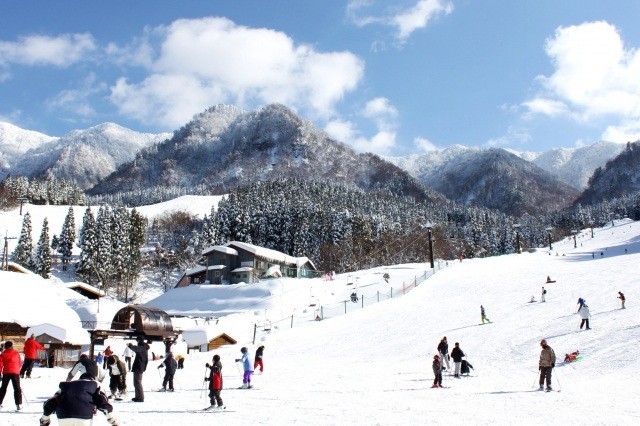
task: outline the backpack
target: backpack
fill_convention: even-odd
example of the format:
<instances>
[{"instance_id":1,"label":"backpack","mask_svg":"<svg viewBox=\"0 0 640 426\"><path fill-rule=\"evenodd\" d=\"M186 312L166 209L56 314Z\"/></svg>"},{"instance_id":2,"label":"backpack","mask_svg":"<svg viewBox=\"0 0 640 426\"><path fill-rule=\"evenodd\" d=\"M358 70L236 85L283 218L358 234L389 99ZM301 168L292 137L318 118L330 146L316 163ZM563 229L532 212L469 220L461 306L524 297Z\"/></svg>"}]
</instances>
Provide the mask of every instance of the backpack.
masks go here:
<instances>
[{"instance_id":1,"label":"backpack","mask_svg":"<svg viewBox=\"0 0 640 426\"><path fill-rule=\"evenodd\" d=\"M547 292L546 288L543 292L543 294L546 294Z\"/></svg>"}]
</instances>

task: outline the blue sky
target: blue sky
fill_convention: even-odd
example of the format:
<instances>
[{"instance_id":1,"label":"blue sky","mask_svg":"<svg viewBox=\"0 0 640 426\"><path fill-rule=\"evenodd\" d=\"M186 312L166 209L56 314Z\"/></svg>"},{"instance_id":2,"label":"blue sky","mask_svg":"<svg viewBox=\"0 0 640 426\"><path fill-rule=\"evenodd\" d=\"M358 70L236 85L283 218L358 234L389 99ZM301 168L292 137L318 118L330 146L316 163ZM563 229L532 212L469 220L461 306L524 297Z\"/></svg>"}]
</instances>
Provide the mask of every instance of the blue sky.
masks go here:
<instances>
[{"instance_id":1,"label":"blue sky","mask_svg":"<svg viewBox=\"0 0 640 426\"><path fill-rule=\"evenodd\" d=\"M78 0L49 2L24 0L17 2L3 2L0 17L0 120L55 136L109 121L140 131L157 132L175 130L207 107L224 102L251 110L272 102L283 103L358 150L390 155L422 153L456 144L534 151L591 144L602 139L620 142L640 140L640 1L562 0L515 1L511 0L317 0L191 1L152 0L87 2Z\"/></svg>"}]
</instances>

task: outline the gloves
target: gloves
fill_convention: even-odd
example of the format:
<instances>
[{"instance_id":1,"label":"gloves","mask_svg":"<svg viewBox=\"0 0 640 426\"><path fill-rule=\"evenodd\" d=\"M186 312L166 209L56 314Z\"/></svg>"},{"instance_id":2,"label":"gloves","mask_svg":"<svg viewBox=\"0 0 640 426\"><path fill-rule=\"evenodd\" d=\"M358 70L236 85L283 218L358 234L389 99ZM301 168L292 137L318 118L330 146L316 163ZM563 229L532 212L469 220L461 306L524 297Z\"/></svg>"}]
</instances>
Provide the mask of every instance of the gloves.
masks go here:
<instances>
[{"instance_id":1,"label":"gloves","mask_svg":"<svg viewBox=\"0 0 640 426\"><path fill-rule=\"evenodd\" d=\"M210 368L210 364L208 363L205 364L206 368Z\"/></svg>"},{"instance_id":2,"label":"gloves","mask_svg":"<svg viewBox=\"0 0 640 426\"><path fill-rule=\"evenodd\" d=\"M50 416L43 415L40 419L40 425L43 426L49 426L50 424Z\"/></svg>"},{"instance_id":3,"label":"gloves","mask_svg":"<svg viewBox=\"0 0 640 426\"><path fill-rule=\"evenodd\" d=\"M539 371L543 370L542 369L542 366L539 366Z\"/></svg>"},{"instance_id":4,"label":"gloves","mask_svg":"<svg viewBox=\"0 0 640 426\"><path fill-rule=\"evenodd\" d=\"M551 368L555 368L555 363L553 363L552 365L551 363Z\"/></svg>"},{"instance_id":5,"label":"gloves","mask_svg":"<svg viewBox=\"0 0 640 426\"><path fill-rule=\"evenodd\" d=\"M242 360L240 359L235 359L235 362L239 362Z\"/></svg>"},{"instance_id":6,"label":"gloves","mask_svg":"<svg viewBox=\"0 0 640 426\"><path fill-rule=\"evenodd\" d=\"M204 380L205 382L209 380L209 378L205 377Z\"/></svg>"},{"instance_id":7,"label":"gloves","mask_svg":"<svg viewBox=\"0 0 640 426\"><path fill-rule=\"evenodd\" d=\"M110 425L114 426L118 426L119 424L118 419L112 414L114 413L111 413L107 414L106 418Z\"/></svg>"}]
</instances>

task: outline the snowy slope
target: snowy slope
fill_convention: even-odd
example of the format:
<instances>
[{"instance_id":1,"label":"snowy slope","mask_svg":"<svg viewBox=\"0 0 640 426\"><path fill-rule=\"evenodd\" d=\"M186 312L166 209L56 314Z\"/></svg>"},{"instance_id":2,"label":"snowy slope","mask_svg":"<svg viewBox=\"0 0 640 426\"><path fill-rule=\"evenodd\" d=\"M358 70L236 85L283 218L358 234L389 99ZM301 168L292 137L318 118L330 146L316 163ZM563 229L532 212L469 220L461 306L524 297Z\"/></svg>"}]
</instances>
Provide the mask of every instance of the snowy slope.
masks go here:
<instances>
[{"instance_id":1,"label":"snowy slope","mask_svg":"<svg viewBox=\"0 0 640 426\"><path fill-rule=\"evenodd\" d=\"M16 160L18 158L30 149L36 148L48 142L58 139L38 132L22 129L9 123L4 122L0 122L0 171L3 175L9 171Z\"/></svg>"},{"instance_id":2,"label":"snowy slope","mask_svg":"<svg viewBox=\"0 0 640 426\"><path fill-rule=\"evenodd\" d=\"M223 423L227 425L285 425L532 424L547 422L554 424L632 425L640 422L640 407L636 404L637 372L640 365L640 317L638 281L640 258L640 223L616 221L616 226L596 229L593 240L587 230L578 235L578 249L570 239L555 243L551 255L545 251L452 263L403 297L381 302L345 315L288 329L286 321L268 334L260 333L255 346L250 343L253 326L262 315L260 308L235 316L234 327L248 330L236 345L216 350L222 359L225 385L222 395L229 412L221 414L192 411L209 404L203 390L204 362L210 362L213 353L189 354L184 367L176 376L176 393L166 394L147 391L160 386L161 376L155 371L159 361L151 362L143 380L147 392L144 404L125 401L114 406L122 425L145 424L162 425ZM37 424L43 398L52 395L66 371L55 369L38 371L42 378L24 382L24 390L30 402L22 413L14 413L10 392L5 399L0 424L12 425ZM459 342L474 368L472 377L458 379L444 378L449 389L429 389L433 378L431 362L439 340L446 335L450 343ZM240 369L233 363L243 345L253 354L258 343L265 345L265 374L253 376L254 390L235 390L241 383ZM558 357L553 379L554 387L562 392L535 392L540 340L546 338ZM585 297L592 311L591 331L579 331L576 300ZM564 354L579 349L585 359L575 364L561 363ZM299 291L287 304L308 307L309 293ZM380 281L380 270L360 271L360 280ZM538 300L543 284L548 290L546 303L528 303L532 293ZM480 304L484 305L493 323L480 326ZM620 310L617 291L626 293L628 309ZM347 292L348 277L338 276ZM98 413L95 424L107 424ZM547 274L557 283L544 284ZM392 281L398 274L389 269ZM174 352L184 352L183 343Z\"/></svg>"}]
</instances>

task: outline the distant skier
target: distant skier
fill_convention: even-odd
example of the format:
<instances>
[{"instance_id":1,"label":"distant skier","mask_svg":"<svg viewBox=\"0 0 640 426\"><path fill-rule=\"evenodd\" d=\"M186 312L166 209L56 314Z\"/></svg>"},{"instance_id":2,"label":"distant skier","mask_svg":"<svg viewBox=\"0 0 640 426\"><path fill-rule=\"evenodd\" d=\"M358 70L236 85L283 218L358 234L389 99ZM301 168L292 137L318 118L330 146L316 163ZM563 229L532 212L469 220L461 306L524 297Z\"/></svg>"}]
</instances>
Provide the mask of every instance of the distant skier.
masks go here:
<instances>
[{"instance_id":1,"label":"distant skier","mask_svg":"<svg viewBox=\"0 0 640 426\"><path fill-rule=\"evenodd\" d=\"M556 357L554 352L552 348L548 345L546 340L543 339L540 343L542 349L540 354L539 365L540 376L539 381L539 390L544 390L544 383L546 379L547 389L546 387L547 392L552 390L551 383L552 370L555 366Z\"/></svg>"},{"instance_id":2,"label":"distant skier","mask_svg":"<svg viewBox=\"0 0 640 426\"><path fill-rule=\"evenodd\" d=\"M351 301L355 303L358 302L358 297L356 292L352 292L350 296L351 297Z\"/></svg>"},{"instance_id":3,"label":"distant skier","mask_svg":"<svg viewBox=\"0 0 640 426\"><path fill-rule=\"evenodd\" d=\"M253 372L251 369L251 363L249 357L248 350L245 346L241 348L242 357L239 359L235 359L235 362L242 362L244 371L242 389L248 389L252 388L251 383L251 375Z\"/></svg>"},{"instance_id":4,"label":"distant skier","mask_svg":"<svg viewBox=\"0 0 640 426\"><path fill-rule=\"evenodd\" d=\"M485 310L482 304L481 306L481 316L482 324L484 324L486 320L486 322L491 323L491 321L486 317Z\"/></svg>"},{"instance_id":5,"label":"distant skier","mask_svg":"<svg viewBox=\"0 0 640 426\"><path fill-rule=\"evenodd\" d=\"M132 364L133 357L135 356L135 352L133 352L127 345L124 350L123 356L127 364L128 373L129 372L131 372Z\"/></svg>"},{"instance_id":6,"label":"distant skier","mask_svg":"<svg viewBox=\"0 0 640 426\"><path fill-rule=\"evenodd\" d=\"M104 364L102 363L106 364L105 356L101 353L103 352L99 352L95 360L98 365L101 366Z\"/></svg>"},{"instance_id":7,"label":"distant skier","mask_svg":"<svg viewBox=\"0 0 640 426\"><path fill-rule=\"evenodd\" d=\"M44 346L35 340L35 335L32 333L30 337L25 341L23 350L24 354L24 362L20 371L20 378L30 378L31 376L33 366L37 358L37 350L45 350Z\"/></svg>"},{"instance_id":8,"label":"distant skier","mask_svg":"<svg viewBox=\"0 0 640 426\"><path fill-rule=\"evenodd\" d=\"M50 425L50 416L55 412L58 418L58 424L63 425L92 425L94 413L97 410L104 413L109 424L115 426L119 425L118 419L113 415L113 407L109 403L106 395L98 382L94 380L90 373L83 373L79 380L63 382L59 383L59 389L52 398L48 399L43 405L43 415L40 419L40 426L46 426Z\"/></svg>"},{"instance_id":9,"label":"distant skier","mask_svg":"<svg viewBox=\"0 0 640 426\"><path fill-rule=\"evenodd\" d=\"M530 300L529 303L533 303L537 301L536 300L534 296L535 295L532 295Z\"/></svg>"},{"instance_id":10,"label":"distant skier","mask_svg":"<svg viewBox=\"0 0 640 426\"><path fill-rule=\"evenodd\" d=\"M184 368L184 364L185 358L183 355L180 354L175 357L178 364L178 369L182 369Z\"/></svg>"},{"instance_id":11,"label":"distant skier","mask_svg":"<svg viewBox=\"0 0 640 426\"><path fill-rule=\"evenodd\" d=\"M616 298L619 298L621 301L621 309L625 309L625 297L623 293L619 291L618 294L620 295Z\"/></svg>"},{"instance_id":12,"label":"distant skier","mask_svg":"<svg viewBox=\"0 0 640 426\"><path fill-rule=\"evenodd\" d=\"M103 363L99 364L102 365L103 369L106 369L107 367L107 361L108 357L112 355L113 353L110 346L107 346L107 347L104 352Z\"/></svg>"},{"instance_id":13,"label":"distant skier","mask_svg":"<svg viewBox=\"0 0 640 426\"><path fill-rule=\"evenodd\" d=\"M460 349L459 344L457 341L454 348L451 352L451 358L453 358L455 368L454 375L455 378L460 378L462 357L463 358L465 356L464 352Z\"/></svg>"},{"instance_id":14,"label":"distant skier","mask_svg":"<svg viewBox=\"0 0 640 426\"><path fill-rule=\"evenodd\" d=\"M167 391L167 384L169 385L168 391L173 393L174 389L173 380L178 365L171 352L167 352L165 360L158 366L158 369L165 367L165 374L162 385L161 392Z\"/></svg>"},{"instance_id":15,"label":"distant skier","mask_svg":"<svg viewBox=\"0 0 640 426\"><path fill-rule=\"evenodd\" d=\"M579 305L578 310L576 313L579 312L580 308L582 308L582 306L586 304L586 302L583 298L579 298L577 304Z\"/></svg>"},{"instance_id":16,"label":"distant skier","mask_svg":"<svg viewBox=\"0 0 640 426\"><path fill-rule=\"evenodd\" d=\"M110 398L112 397L116 399L121 399L127 394L126 377L127 369L125 363L119 359L116 355L112 355L107 358L107 366L110 378L109 387L111 394Z\"/></svg>"},{"instance_id":17,"label":"distant skier","mask_svg":"<svg viewBox=\"0 0 640 426\"><path fill-rule=\"evenodd\" d=\"M580 330L581 329L582 329L585 324L586 326L586 330L590 329L589 321L590 313L588 305L587 306L585 302L579 309L578 312L581 318Z\"/></svg>"},{"instance_id":18,"label":"distant skier","mask_svg":"<svg viewBox=\"0 0 640 426\"><path fill-rule=\"evenodd\" d=\"M546 302L545 297L547 292L545 288L543 287L542 286L541 295L541 301L539 302L543 303L541 302Z\"/></svg>"},{"instance_id":19,"label":"distant skier","mask_svg":"<svg viewBox=\"0 0 640 426\"><path fill-rule=\"evenodd\" d=\"M434 374L435 378L433 383L432 388L442 388L442 368L443 368L442 364L438 355L435 355L433 360L432 367Z\"/></svg>"},{"instance_id":20,"label":"distant skier","mask_svg":"<svg viewBox=\"0 0 640 426\"><path fill-rule=\"evenodd\" d=\"M209 376L205 377L205 381L209 381L209 389L210 407L207 409L225 409L221 395L221 391L223 387L223 380L221 371L222 369L222 365L220 361L220 356L216 354L213 357L213 365L206 363L206 368L210 370Z\"/></svg>"},{"instance_id":21,"label":"distant skier","mask_svg":"<svg viewBox=\"0 0 640 426\"><path fill-rule=\"evenodd\" d=\"M256 351L254 361L254 370L257 370L257 367L260 367L260 372L263 373L264 368L263 363L263 359L264 346L260 345Z\"/></svg>"},{"instance_id":22,"label":"distant skier","mask_svg":"<svg viewBox=\"0 0 640 426\"><path fill-rule=\"evenodd\" d=\"M437 349L440 355L441 363L443 359L447 366L446 368L450 370L449 357L448 352L448 345L447 338L445 335L440 342L437 347ZM444 363L443 366L444 368Z\"/></svg>"},{"instance_id":23,"label":"distant skier","mask_svg":"<svg viewBox=\"0 0 640 426\"><path fill-rule=\"evenodd\" d=\"M9 382L11 382L14 390L14 399L17 411L21 409L22 401L22 392L20 384L21 358L19 353L13 349L13 343L7 340L4 344L4 349L0 356L0 372L2 376L2 380L0 388L0 407L6 394Z\"/></svg>"}]
</instances>

